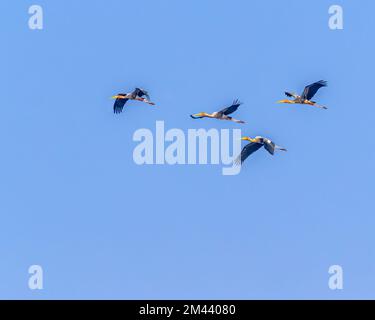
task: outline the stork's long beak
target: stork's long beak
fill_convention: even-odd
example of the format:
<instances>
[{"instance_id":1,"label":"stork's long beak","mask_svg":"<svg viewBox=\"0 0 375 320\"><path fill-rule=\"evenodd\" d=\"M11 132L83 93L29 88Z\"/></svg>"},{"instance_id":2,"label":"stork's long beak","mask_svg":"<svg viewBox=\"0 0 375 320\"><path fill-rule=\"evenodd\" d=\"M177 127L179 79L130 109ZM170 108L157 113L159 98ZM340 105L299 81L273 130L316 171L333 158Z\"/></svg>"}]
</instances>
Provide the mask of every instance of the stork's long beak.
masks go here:
<instances>
[{"instance_id":1,"label":"stork's long beak","mask_svg":"<svg viewBox=\"0 0 375 320\"><path fill-rule=\"evenodd\" d=\"M120 95L115 95L110 98L112 99L125 99L125 97Z\"/></svg>"},{"instance_id":2,"label":"stork's long beak","mask_svg":"<svg viewBox=\"0 0 375 320\"><path fill-rule=\"evenodd\" d=\"M287 99L285 99L277 101L277 103L285 103L289 104L293 102L292 101Z\"/></svg>"},{"instance_id":3,"label":"stork's long beak","mask_svg":"<svg viewBox=\"0 0 375 320\"><path fill-rule=\"evenodd\" d=\"M241 140L250 141L251 141L253 140L249 137L242 137Z\"/></svg>"},{"instance_id":4,"label":"stork's long beak","mask_svg":"<svg viewBox=\"0 0 375 320\"><path fill-rule=\"evenodd\" d=\"M199 112L198 114L193 114L189 116L194 119L198 119L202 118L202 116Z\"/></svg>"}]
</instances>

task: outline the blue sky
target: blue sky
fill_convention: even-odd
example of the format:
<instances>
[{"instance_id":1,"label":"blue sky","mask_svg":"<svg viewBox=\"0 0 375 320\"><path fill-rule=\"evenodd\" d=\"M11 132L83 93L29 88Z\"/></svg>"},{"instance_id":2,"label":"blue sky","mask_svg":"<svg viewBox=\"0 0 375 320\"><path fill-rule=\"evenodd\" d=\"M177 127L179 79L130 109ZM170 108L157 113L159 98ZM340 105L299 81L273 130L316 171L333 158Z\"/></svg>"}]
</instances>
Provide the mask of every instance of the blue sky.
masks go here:
<instances>
[{"instance_id":1,"label":"blue sky","mask_svg":"<svg viewBox=\"0 0 375 320\"><path fill-rule=\"evenodd\" d=\"M0 127L1 152L0 163L0 253L0 298L37 299L183 299L318 298L322 299L375 298L374 208L374 107L372 99L375 48L373 42L375 3L371 1L244 1L182 1L152 0L136 1L8 1L0 3L1 20ZM239 176L222 176L219 166L137 166L132 160L134 131L140 128L154 129L156 120L164 120L167 128L239 128L236 124L217 121L193 121L188 115L200 111L213 111L231 102L236 97L245 103L235 116L248 122L242 127L244 135L267 135L289 151L272 157L262 150L251 156ZM275 104L286 90L301 92L305 85L321 79L327 80L330 86L321 90L315 98L329 110ZM113 115L110 95L136 87L147 87L158 108L133 103L119 116ZM336 263L344 268L344 291L333 291L328 288L328 267ZM28 7L37 3L44 8L44 30L37 31L28 29ZM32 291L27 287L29 265L40 264L44 271L44 290ZM328 7L334 3L344 8L344 30L331 31L328 27Z\"/></svg>"}]
</instances>

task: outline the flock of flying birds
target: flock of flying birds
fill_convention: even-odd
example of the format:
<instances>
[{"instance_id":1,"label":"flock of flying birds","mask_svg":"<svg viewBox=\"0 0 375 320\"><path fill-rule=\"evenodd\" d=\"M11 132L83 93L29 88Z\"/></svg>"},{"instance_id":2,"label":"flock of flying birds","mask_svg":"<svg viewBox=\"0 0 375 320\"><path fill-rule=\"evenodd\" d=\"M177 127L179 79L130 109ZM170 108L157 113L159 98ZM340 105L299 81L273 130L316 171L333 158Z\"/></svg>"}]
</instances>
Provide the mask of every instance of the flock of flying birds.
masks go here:
<instances>
[{"instance_id":1,"label":"flock of flying birds","mask_svg":"<svg viewBox=\"0 0 375 320\"><path fill-rule=\"evenodd\" d=\"M279 146L269 139L264 137L258 136L254 138L246 136L241 139L249 142L242 150L240 155L235 159L235 163L239 165L243 163L251 154L263 147L273 156L276 150L287 151L286 149ZM286 97L294 99L287 99L279 100L278 103L297 104L301 104L313 106L323 109L327 109L326 107L322 106L311 100L320 88L327 86L327 82L322 80L305 87L304 92L300 95L293 93L285 92ZM114 105L114 113L118 114L122 112L125 105L129 100L134 100L146 103L150 105L154 105L156 104L150 101L150 97L147 91L137 87L132 93L121 93L114 96L111 98L116 99ZM221 120L226 120L241 124L245 123L244 121L236 119L230 116L233 113L240 107L241 103L239 100L234 100L231 106L225 108L219 111L211 113L203 112L191 115L191 118L195 119L210 118Z\"/></svg>"}]
</instances>

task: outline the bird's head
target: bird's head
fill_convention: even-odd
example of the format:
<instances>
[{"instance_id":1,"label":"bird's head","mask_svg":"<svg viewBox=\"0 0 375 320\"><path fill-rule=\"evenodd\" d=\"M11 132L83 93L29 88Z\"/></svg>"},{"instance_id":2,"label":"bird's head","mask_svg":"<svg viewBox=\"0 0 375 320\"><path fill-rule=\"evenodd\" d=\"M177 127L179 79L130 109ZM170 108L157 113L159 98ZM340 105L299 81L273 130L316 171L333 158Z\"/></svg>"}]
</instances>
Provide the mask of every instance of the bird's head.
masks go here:
<instances>
[{"instance_id":1,"label":"bird's head","mask_svg":"<svg viewBox=\"0 0 375 320\"><path fill-rule=\"evenodd\" d=\"M283 99L276 102L279 103L286 103L291 104L294 102L292 101L287 99Z\"/></svg>"}]
</instances>

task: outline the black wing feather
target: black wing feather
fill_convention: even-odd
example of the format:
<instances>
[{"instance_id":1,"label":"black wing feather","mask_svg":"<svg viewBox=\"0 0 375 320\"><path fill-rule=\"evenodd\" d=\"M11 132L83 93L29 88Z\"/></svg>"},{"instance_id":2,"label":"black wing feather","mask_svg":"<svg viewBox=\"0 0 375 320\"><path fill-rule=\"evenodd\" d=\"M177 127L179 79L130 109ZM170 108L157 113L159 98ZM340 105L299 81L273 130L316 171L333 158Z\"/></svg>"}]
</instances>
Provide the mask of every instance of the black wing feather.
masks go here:
<instances>
[{"instance_id":1,"label":"black wing feather","mask_svg":"<svg viewBox=\"0 0 375 320\"><path fill-rule=\"evenodd\" d=\"M273 143L273 142L269 140L265 140L264 142L264 146L267 151L272 155L274 155L274 154L276 147L275 143Z\"/></svg>"},{"instance_id":2,"label":"black wing feather","mask_svg":"<svg viewBox=\"0 0 375 320\"><path fill-rule=\"evenodd\" d=\"M114 106L114 113L117 114L121 113L123 110L124 106L128 100L129 99L120 99L118 97L115 101Z\"/></svg>"},{"instance_id":3,"label":"black wing feather","mask_svg":"<svg viewBox=\"0 0 375 320\"><path fill-rule=\"evenodd\" d=\"M237 99L235 100L234 100L231 106L224 109L218 112L225 115L228 115L234 113L242 103Z\"/></svg>"},{"instance_id":4,"label":"black wing feather","mask_svg":"<svg viewBox=\"0 0 375 320\"><path fill-rule=\"evenodd\" d=\"M147 100L150 100L150 97L147 91L143 89L139 88L136 88L134 92L133 93L137 96L141 98L144 96L145 96Z\"/></svg>"},{"instance_id":5,"label":"black wing feather","mask_svg":"<svg viewBox=\"0 0 375 320\"><path fill-rule=\"evenodd\" d=\"M321 81L316 82L305 87L305 88L302 94L301 98L308 100L310 100L317 92L321 87L323 87L327 86L327 82L323 80L319 80Z\"/></svg>"},{"instance_id":6,"label":"black wing feather","mask_svg":"<svg viewBox=\"0 0 375 320\"><path fill-rule=\"evenodd\" d=\"M236 164L241 164L252 154L261 148L263 145L260 143L250 142L252 143L247 144L242 150L240 155L239 155L235 161Z\"/></svg>"}]
</instances>

